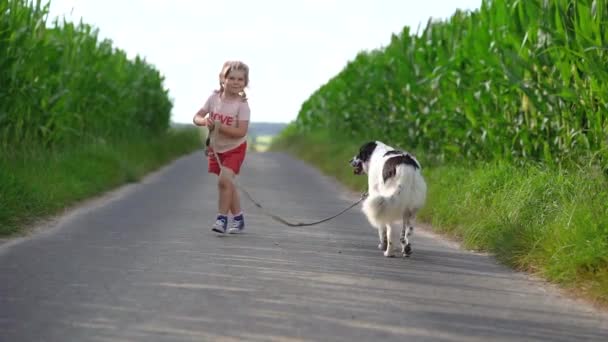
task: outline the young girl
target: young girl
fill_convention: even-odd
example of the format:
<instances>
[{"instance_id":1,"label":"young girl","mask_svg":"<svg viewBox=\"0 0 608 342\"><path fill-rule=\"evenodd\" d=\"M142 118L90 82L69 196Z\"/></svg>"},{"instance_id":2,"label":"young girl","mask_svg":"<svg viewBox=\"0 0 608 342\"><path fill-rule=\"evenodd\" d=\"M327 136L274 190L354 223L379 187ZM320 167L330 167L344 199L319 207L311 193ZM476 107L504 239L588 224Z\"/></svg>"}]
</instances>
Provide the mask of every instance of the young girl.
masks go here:
<instances>
[{"instance_id":1,"label":"young girl","mask_svg":"<svg viewBox=\"0 0 608 342\"><path fill-rule=\"evenodd\" d=\"M198 126L207 126L212 140L208 155L208 171L218 175L218 188L219 192L218 215L211 230L220 233L239 233L244 230L245 224L238 192L233 181L236 175L238 175L246 153L247 145L247 134L250 117L250 110L244 89L249 84L249 67L241 61L228 61L224 64L219 76L220 89L213 92L206 101L202 108L197 112L193 119L194 124ZM229 211L233 216L233 222L228 230L228 217ZM221 163L221 169L216 159L213 149L214 147Z\"/></svg>"}]
</instances>

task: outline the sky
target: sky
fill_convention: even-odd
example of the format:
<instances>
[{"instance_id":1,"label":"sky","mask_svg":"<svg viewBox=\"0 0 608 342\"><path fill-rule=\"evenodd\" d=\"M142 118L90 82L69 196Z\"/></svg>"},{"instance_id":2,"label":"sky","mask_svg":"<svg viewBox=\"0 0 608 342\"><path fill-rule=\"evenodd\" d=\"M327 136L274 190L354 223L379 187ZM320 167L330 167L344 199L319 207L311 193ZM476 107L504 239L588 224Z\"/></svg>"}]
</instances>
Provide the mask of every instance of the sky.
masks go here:
<instances>
[{"instance_id":1,"label":"sky","mask_svg":"<svg viewBox=\"0 0 608 342\"><path fill-rule=\"evenodd\" d=\"M295 120L302 104L320 87L337 74L360 52L380 49L388 44L392 33L399 34L406 25L414 32L425 27L429 18L448 19L457 9L472 10L479 8L481 0L230 0L50 0L49 20L59 17L74 22L82 21L98 29L100 39L112 39L113 46L126 52L131 59L138 55L154 66L165 78L165 86L173 103L172 122L191 123L193 116L213 90L218 88L218 75L224 60L241 60L250 66L250 81L247 92L253 122L289 122Z\"/></svg>"}]
</instances>

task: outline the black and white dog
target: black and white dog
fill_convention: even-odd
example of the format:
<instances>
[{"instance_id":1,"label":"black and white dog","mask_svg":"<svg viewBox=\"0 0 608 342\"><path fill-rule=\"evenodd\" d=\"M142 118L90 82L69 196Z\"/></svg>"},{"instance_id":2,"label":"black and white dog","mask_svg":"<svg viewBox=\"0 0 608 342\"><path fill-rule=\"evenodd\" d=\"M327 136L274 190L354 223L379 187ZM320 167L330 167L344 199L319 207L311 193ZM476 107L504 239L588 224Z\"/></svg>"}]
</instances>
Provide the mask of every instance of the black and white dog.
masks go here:
<instances>
[{"instance_id":1,"label":"black and white dog","mask_svg":"<svg viewBox=\"0 0 608 342\"><path fill-rule=\"evenodd\" d=\"M386 257L394 256L398 237L401 243L401 251L404 256L410 256L412 252L411 244L408 238L413 234L413 226L417 211L423 206L426 200L427 187L421 172L421 166L414 156L406 152L397 150L379 141L371 141L362 145L358 153L350 162L355 174L368 174L368 195L361 208L371 225L378 229L380 241L379 249L383 250ZM401 232L390 225L402 222Z\"/></svg>"}]
</instances>

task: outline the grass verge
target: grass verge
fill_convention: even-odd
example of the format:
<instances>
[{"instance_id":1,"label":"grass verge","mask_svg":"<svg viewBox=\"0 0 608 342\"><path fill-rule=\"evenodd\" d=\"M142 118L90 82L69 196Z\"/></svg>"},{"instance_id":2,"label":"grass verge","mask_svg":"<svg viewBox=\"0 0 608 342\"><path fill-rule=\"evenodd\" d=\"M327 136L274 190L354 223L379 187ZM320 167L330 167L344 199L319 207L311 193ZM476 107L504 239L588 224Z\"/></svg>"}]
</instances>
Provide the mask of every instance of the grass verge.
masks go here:
<instances>
[{"instance_id":1,"label":"grass verge","mask_svg":"<svg viewBox=\"0 0 608 342\"><path fill-rule=\"evenodd\" d=\"M25 227L40 219L57 213L62 209L79 201L99 194L126 183L137 181L150 172L178 157L194 151L202 146L201 136L197 129L173 129L161 136L133 136L128 141L102 142L80 145L56 151L38 150L29 150L25 152L11 152L0 156L0 236L9 236L21 233Z\"/></svg>"},{"instance_id":2,"label":"grass verge","mask_svg":"<svg viewBox=\"0 0 608 342\"><path fill-rule=\"evenodd\" d=\"M608 181L602 171L591 166L568 170L536 165L518 166L498 162L469 165L441 165L426 159L423 153L415 153L422 163L424 175L428 184L428 200L418 219L431 224L434 230L460 240L465 248L491 252L502 262L518 270L530 272L560 285L574 293L604 307L608 303L608 205ZM270 149L285 151L314 165L327 174L335 177L353 190L362 191L366 186L364 177L355 177L347 163L359 148L360 142L355 143L322 133L301 136L287 129L284 134L274 140Z\"/></svg>"}]
</instances>

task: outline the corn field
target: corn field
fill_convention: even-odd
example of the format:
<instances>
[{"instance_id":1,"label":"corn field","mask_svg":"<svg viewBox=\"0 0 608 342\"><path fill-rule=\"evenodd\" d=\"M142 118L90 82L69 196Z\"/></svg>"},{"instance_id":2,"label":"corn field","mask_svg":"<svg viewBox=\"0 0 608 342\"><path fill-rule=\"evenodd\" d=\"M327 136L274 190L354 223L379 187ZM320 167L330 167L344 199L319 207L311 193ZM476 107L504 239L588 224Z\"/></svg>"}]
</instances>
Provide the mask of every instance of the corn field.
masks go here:
<instances>
[{"instance_id":1,"label":"corn field","mask_svg":"<svg viewBox=\"0 0 608 342\"><path fill-rule=\"evenodd\" d=\"M168 129L172 104L163 85L163 78L155 68L139 57L130 61L124 51L113 47L111 40L100 40L96 29L82 22L78 24L56 20L50 26L47 22L49 4L43 5L41 1L11 0L0 0L0 150L8 150L21 146L37 146L48 147L126 137L136 132L155 134Z\"/></svg>"},{"instance_id":2,"label":"corn field","mask_svg":"<svg viewBox=\"0 0 608 342\"><path fill-rule=\"evenodd\" d=\"M471 12L457 11L449 20L429 22L420 34L412 34L407 26L384 48L359 54L337 75L316 91L302 106L294 127L303 132L327 129L337 132L349 132L352 138L372 138L390 141L411 150L420 149L443 159L464 158L478 160L499 159L515 161L534 160L549 163L557 163L593 155L606 166L608 143L608 19L607 0L484 0L480 8Z\"/></svg>"}]
</instances>

